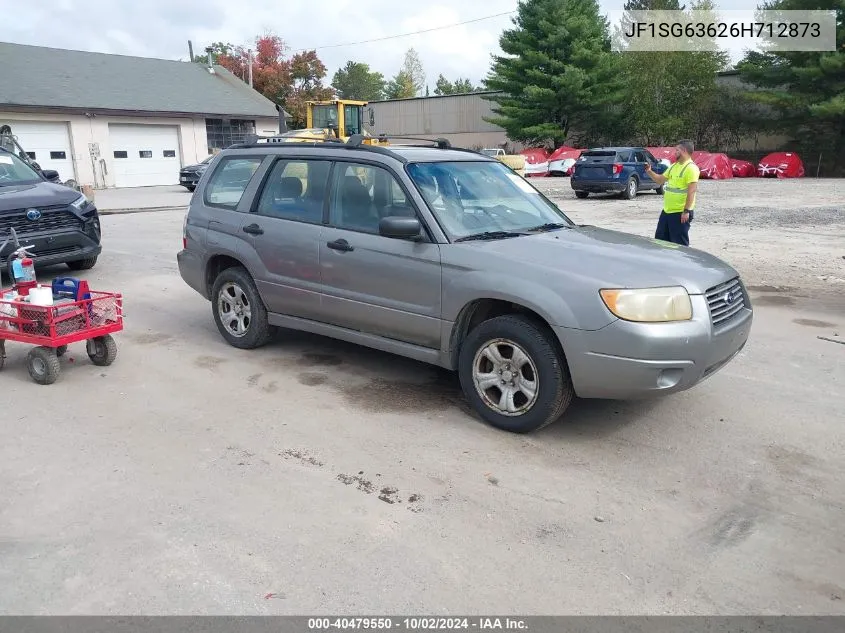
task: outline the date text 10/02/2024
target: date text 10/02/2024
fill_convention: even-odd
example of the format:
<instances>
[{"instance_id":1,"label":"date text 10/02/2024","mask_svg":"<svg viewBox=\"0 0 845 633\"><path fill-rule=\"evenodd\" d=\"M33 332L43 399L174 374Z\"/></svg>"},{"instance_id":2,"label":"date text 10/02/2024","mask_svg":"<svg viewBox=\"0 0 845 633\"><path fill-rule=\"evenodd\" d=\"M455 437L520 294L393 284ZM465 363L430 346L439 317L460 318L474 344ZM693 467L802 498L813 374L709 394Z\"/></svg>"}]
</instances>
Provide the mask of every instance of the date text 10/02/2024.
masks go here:
<instances>
[{"instance_id":1,"label":"date text 10/02/2024","mask_svg":"<svg viewBox=\"0 0 845 633\"><path fill-rule=\"evenodd\" d=\"M458 618L438 617L410 617L402 618L382 617L374 618L352 617L337 617L333 618L308 618L308 629L314 631L347 630L505 630L527 630L529 625L523 620L518 618L480 617L470 618L462 617Z\"/></svg>"}]
</instances>

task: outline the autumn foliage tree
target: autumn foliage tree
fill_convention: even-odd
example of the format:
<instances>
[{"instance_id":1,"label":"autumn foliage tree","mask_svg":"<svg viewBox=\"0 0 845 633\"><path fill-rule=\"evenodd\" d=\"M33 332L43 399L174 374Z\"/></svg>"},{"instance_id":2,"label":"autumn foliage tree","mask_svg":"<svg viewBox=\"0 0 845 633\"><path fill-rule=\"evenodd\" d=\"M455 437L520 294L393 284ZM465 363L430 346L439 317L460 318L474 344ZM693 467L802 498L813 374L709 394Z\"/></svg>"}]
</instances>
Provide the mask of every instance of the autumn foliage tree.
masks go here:
<instances>
[{"instance_id":1,"label":"autumn foliage tree","mask_svg":"<svg viewBox=\"0 0 845 633\"><path fill-rule=\"evenodd\" d=\"M270 32L255 39L255 52L252 63L254 89L275 103L282 105L291 116L295 127L304 127L306 123L306 102L330 99L335 95L333 89L322 84L328 70L314 51L302 51L288 57L288 47L282 38ZM215 62L244 80L248 80L250 52L246 47L223 43L218 43L211 47ZM206 62L208 58L202 58L202 63Z\"/></svg>"}]
</instances>

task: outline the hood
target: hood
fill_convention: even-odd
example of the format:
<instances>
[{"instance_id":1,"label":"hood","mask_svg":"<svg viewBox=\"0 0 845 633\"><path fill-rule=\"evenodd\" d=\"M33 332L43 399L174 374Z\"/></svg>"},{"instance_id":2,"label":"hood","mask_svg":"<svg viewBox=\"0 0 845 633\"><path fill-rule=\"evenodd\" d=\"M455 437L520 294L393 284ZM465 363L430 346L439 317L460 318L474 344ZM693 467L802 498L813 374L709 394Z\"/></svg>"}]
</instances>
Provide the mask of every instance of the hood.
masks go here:
<instances>
[{"instance_id":1,"label":"hood","mask_svg":"<svg viewBox=\"0 0 845 633\"><path fill-rule=\"evenodd\" d=\"M206 168L209 166L206 164L199 163L197 164L187 165L181 168L181 171L198 171Z\"/></svg>"},{"instance_id":2,"label":"hood","mask_svg":"<svg viewBox=\"0 0 845 633\"><path fill-rule=\"evenodd\" d=\"M556 271L565 276L576 275L593 279L598 287L637 287L684 286L690 294L703 294L710 288L739 275L733 268L721 260L707 253L696 249L591 226L584 226L519 237L490 241L467 242L456 244L458 248L477 249L493 255L492 260L500 263L508 270L514 270L514 264L521 264L525 273L530 275L530 267L545 274Z\"/></svg>"},{"instance_id":3,"label":"hood","mask_svg":"<svg viewBox=\"0 0 845 633\"><path fill-rule=\"evenodd\" d=\"M50 182L40 182L24 185L0 186L0 212L31 207L40 207L68 205L80 197L80 193L68 187Z\"/></svg>"}]
</instances>

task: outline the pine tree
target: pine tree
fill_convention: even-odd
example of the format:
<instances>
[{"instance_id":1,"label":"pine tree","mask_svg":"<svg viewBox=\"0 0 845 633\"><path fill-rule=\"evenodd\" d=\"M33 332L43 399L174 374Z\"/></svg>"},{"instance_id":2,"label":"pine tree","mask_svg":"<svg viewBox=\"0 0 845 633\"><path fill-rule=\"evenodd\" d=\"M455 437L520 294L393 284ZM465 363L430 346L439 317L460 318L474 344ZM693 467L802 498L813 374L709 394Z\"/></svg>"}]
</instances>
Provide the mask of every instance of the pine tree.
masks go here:
<instances>
[{"instance_id":1,"label":"pine tree","mask_svg":"<svg viewBox=\"0 0 845 633\"><path fill-rule=\"evenodd\" d=\"M837 50L826 52L752 52L737 66L742 80L756 89L747 96L772 108L776 116L772 127L792 136L797 147L805 151L812 149L830 157L833 169L845 162L845 43L845 0L775 0L758 7L764 10L836 10Z\"/></svg>"},{"instance_id":2,"label":"pine tree","mask_svg":"<svg viewBox=\"0 0 845 633\"><path fill-rule=\"evenodd\" d=\"M504 93L485 97L496 104L492 110L497 115L488 121L504 128L510 139L529 143L561 145L573 136L589 141L609 132L614 120L612 106L621 100L621 80L618 70L618 57L610 52L610 41L607 21L601 14L597 0L525 0L519 4L517 16L513 19L514 27L504 32L499 40L504 55L495 56L492 70L485 83L488 89Z\"/></svg>"}]
</instances>

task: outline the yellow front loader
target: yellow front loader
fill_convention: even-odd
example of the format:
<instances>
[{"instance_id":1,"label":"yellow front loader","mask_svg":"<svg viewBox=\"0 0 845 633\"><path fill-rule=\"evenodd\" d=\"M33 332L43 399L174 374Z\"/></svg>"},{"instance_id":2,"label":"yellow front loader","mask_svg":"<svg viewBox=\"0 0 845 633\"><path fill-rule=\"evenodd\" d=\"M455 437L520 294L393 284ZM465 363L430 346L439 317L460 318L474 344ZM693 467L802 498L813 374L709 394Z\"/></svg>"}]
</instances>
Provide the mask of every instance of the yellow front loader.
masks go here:
<instances>
[{"instance_id":1,"label":"yellow front loader","mask_svg":"<svg viewBox=\"0 0 845 633\"><path fill-rule=\"evenodd\" d=\"M369 103L365 101L335 99L330 101L313 101L306 102L306 128L288 131L280 134L291 142L306 142L320 140L336 139L345 142L353 135L361 134L367 137L364 143L374 145L388 145L388 141L382 141L370 134L364 127L364 109Z\"/></svg>"}]
</instances>

